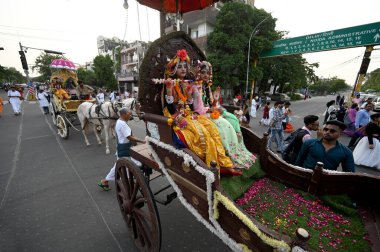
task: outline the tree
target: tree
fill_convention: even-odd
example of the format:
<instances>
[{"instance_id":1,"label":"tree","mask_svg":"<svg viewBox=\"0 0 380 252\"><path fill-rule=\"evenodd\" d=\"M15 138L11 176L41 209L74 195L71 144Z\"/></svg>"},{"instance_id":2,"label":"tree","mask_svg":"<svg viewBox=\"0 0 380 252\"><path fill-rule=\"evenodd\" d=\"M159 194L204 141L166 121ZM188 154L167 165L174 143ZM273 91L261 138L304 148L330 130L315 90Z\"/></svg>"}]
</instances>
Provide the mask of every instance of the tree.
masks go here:
<instances>
[{"instance_id":1,"label":"tree","mask_svg":"<svg viewBox=\"0 0 380 252\"><path fill-rule=\"evenodd\" d=\"M264 92L268 90L268 81L272 79L271 84L275 86L274 92L278 86L280 92L291 92L297 89L305 87L310 83L314 83L318 79L314 72L314 68L319 66L319 63L310 64L300 55L289 55L280 57L268 58L262 59L258 67L263 73L263 77L259 83L259 91Z\"/></svg>"},{"instance_id":2,"label":"tree","mask_svg":"<svg viewBox=\"0 0 380 252\"><path fill-rule=\"evenodd\" d=\"M37 72L41 75L41 79L46 80L50 79L50 77L52 73L51 68L49 67L51 63L54 59L60 59L65 58L61 55L58 55L45 53L43 52L37 57L35 61L35 65L32 68L33 71L37 70Z\"/></svg>"},{"instance_id":3,"label":"tree","mask_svg":"<svg viewBox=\"0 0 380 252\"><path fill-rule=\"evenodd\" d=\"M250 36L255 26L267 17L268 19L260 25L259 33L254 36L251 41L251 51L250 55L251 69L249 72L249 82L251 83L253 79L259 79L263 76L260 68L252 69L254 60L262 50L267 50L271 48L271 41L281 37L281 32L275 31L275 19L268 13L261 9L254 9L245 4L237 2L228 2L222 8L216 19L214 31L209 35L207 52L209 60L213 65L214 75L214 82L218 85L226 87L240 86L244 86L246 80L248 44Z\"/></svg>"},{"instance_id":4,"label":"tree","mask_svg":"<svg viewBox=\"0 0 380 252\"><path fill-rule=\"evenodd\" d=\"M83 81L86 84L93 86L100 86L100 81L99 83L95 74L94 71L83 69L85 68L79 68L77 71L78 79Z\"/></svg>"},{"instance_id":5,"label":"tree","mask_svg":"<svg viewBox=\"0 0 380 252\"><path fill-rule=\"evenodd\" d=\"M114 63L110 57L109 55L103 56L104 55L99 55L94 58L93 63L94 72L99 86L106 86L107 88L114 89L117 87L117 82L114 75Z\"/></svg>"},{"instance_id":6,"label":"tree","mask_svg":"<svg viewBox=\"0 0 380 252\"><path fill-rule=\"evenodd\" d=\"M26 82L26 77L22 75L19 71L12 67L7 68L0 65L0 82L9 83L21 83Z\"/></svg>"},{"instance_id":7,"label":"tree","mask_svg":"<svg viewBox=\"0 0 380 252\"><path fill-rule=\"evenodd\" d=\"M338 77L332 77L334 78L327 79L323 79L319 80L314 84L310 86L310 89L315 91L318 93L323 94L327 92L329 93L332 92L337 92L346 90L350 88L351 88L346 82L345 80L337 78Z\"/></svg>"},{"instance_id":8,"label":"tree","mask_svg":"<svg viewBox=\"0 0 380 252\"><path fill-rule=\"evenodd\" d=\"M373 89L377 91L380 91L380 68L378 68L368 74L365 82L362 88L362 90Z\"/></svg>"}]
</instances>

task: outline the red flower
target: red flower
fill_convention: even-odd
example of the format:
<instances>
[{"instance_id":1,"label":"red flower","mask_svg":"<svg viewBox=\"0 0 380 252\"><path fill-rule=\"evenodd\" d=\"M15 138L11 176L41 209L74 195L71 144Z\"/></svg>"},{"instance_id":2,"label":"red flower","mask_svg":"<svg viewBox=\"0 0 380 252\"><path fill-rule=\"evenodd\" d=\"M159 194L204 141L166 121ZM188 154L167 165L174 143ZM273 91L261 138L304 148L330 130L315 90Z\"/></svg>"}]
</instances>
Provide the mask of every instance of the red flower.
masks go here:
<instances>
[{"instance_id":1,"label":"red flower","mask_svg":"<svg viewBox=\"0 0 380 252\"><path fill-rule=\"evenodd\" d=\"M187 51L184 49L180 50L177 51L177 56L180 60L181 58L181 61L185 61L187 58Z\"/></svg>"}]
</instances>

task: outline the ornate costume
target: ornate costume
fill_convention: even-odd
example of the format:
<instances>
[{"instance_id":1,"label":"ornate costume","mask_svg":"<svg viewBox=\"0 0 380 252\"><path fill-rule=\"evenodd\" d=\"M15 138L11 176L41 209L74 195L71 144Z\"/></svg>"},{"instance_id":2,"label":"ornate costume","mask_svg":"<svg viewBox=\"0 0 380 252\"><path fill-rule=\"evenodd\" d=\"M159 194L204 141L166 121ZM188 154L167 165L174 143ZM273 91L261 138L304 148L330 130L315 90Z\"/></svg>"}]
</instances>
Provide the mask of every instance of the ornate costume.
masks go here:
<instances>
[{"instance_id":1,"label":"ornate costume","mask_svg":"<svg viewBox=\"0 0 380 252\"><path fill-rule=\"evenodd\" d=\"M197 91L191 81L184 80L186 72L183 68L189 69L190 65L190 60L185 50L179 50L177 54L168 64L165 71L165 77L164 86L162 94L163 108L163 112L165 116L169 117L169 124L173 124L175 133L180 140L185 141L185 145L195 153L210 166L210 161L217 161L218 167L227 168L232 168L233 164L230 158L226 156L218 131L211 121L204 117L193 115L191 111L193 107L194 98L191 96Z\"/></svg>"},{"instance_id":2,"label":"ornate costume","mask_svg":"<svg viewBox=\"0 0 380 252\"><path fill-rule=\"evenodd\" d=\"M251 167L255 161L255 156L247 150L244 144L238 119L232 114L223 109L222 114L225 118L222 117L217 107L218 104L215 98L219 96L220 88L218 87L213 96L210 85L208 86L207 93L209 93L208 97L210 97L210 106L214 106L213 112L206 115L211 119L206 122L212 121L214 127L208 126L208 130L211 132L216 129L219 133L212 137L215 139L221 139L222 144L229 157L231 158L234 164L240 168L245 168L247 169ZM211 83L212 71L211 64L205 61L199 63L199 71L204 71L200 74L198 74L198 81L202 81L207 83ZM208 110L207 104L199 103L198 99L194 99L194 110L200 114ZM199 116L199 118L205 122L205 116ZM202 80L199 79L202 77L206 78ZM212 98L216 102L211 102ZM193 96L197 98L197 95Z\"/></svg>"}]
</instances>

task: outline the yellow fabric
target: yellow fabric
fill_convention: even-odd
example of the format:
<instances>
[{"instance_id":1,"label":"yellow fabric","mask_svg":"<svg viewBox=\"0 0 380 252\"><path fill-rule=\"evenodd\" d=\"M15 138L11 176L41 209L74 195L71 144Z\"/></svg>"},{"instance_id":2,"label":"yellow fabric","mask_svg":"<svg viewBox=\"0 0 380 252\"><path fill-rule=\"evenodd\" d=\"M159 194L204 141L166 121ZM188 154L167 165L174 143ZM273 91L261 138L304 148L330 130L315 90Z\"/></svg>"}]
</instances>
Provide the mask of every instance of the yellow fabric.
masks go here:
<instances>
[{"instance_id":1,"label":"yellow fabric","mask_svg":"<svg viewBox=\"0 0 380 252\"><path fill-rule=\"evenodd\" d=\"M191 119L191 117L189 117L184 120L187 122L187 126L180 130L184 137L189 148L209 166L211 161L218 161L218 166L222 165L219 162L217 154L216 149L215 143L211 136L205 127L201 124L195 120Z\"/></svg>"},{"instance_id":2,"label":"yellow fabric","mask_svg":"<svg viewBox=\"0 0 380 252\"><path fill-rule=\"evenodd\" d=\"M217 161L220 167L227 168L231 168L233 167L233 163L229 157L226 154L217 126L209 119L205 116L201 115L202 116L198 116L197 121L204 126L209 133L211 137L212 140L214 141L217 154Z\"/></svg>"},{"instance_id":3,"label":"yellow fabric","mask_svg":"<svg viewBox=\"0 0 380 252\"><path fill-rule=\"evenodd\" d=\"M57 89L54 94L61 100L66 99L70 99L70 97L64 89Z\"/></svg>"}]
</instances>

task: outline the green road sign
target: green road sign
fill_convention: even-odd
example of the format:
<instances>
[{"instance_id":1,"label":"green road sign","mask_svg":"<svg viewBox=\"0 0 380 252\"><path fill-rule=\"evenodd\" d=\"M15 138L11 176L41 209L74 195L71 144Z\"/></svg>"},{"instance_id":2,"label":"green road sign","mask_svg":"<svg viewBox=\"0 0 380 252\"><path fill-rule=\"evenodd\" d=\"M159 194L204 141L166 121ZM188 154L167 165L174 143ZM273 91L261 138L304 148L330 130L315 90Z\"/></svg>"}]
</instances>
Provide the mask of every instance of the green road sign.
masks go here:
<instances>
[{"instance_id":1,"label":"green road sign","mask_svg":"<svg viewBox=\"0 0 380 252\"><path fill-rule=\"evenodd\" d=\"M294 54L300 54L313 52L324 51L363 46L380 44L380 21L375 23L367 24L358 26L335 30L287 39L278 40L273 42L273 47L271 51L266 51L261 53L260 58L289 55Z\"/></svg>"}]
</instances>

